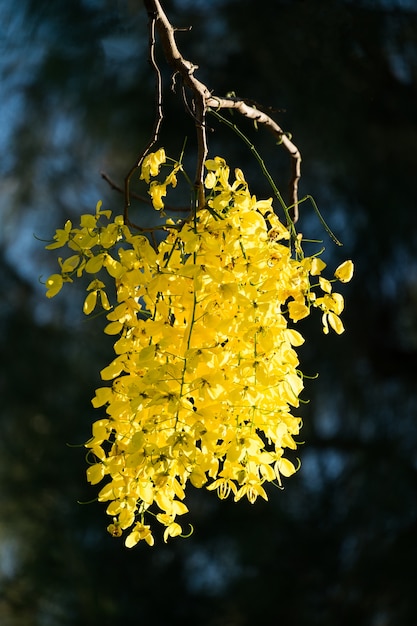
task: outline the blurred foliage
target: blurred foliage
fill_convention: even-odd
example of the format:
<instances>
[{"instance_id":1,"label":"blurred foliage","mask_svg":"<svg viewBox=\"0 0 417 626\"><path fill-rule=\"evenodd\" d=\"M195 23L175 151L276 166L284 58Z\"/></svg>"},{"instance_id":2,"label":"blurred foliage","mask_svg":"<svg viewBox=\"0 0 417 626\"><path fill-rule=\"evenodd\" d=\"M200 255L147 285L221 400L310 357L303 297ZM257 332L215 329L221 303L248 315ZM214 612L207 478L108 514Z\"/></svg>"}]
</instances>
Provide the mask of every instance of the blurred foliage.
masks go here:
<instances>
[{"instance_id":1,"label":"blurred foliage","mask_svg":"<svg viewBox=\"0 0 417 626\"><path fill-rule=\"evenodd\" d=\"M417 340L416 198L414 176L417 166L417 14L413 2L380 0L281 0L167 1L164 5L174 24L194 27L178 36L184 55L200 65L199 75L219 95L231 91L282 111L275 116L301 149L303 160L302 193L313 193L330 226L346 245L341 252L325 239L327 258L354 258L357 278L346 289L345 336L324 338L309 319L300 329L310 339L302 350L303 370L321 376L307 385L303 435L302 470L287 482L283 492L269 490L270 503L218 502L212 493L192 492L196 531L191 538L129 551L104 532L105 508L96 503L79 505L95 497L85 480L85 452L82 445L96 416L89 402L101 367L108 362L111 346L104 344L99 320L82 322L75 289L46 307L38 277L54 270L36 235L47 239L69 216L92 210L98 199L117 212L122 200L99 176L102 169L119 184L149 137L153 118L153 77L147 62L146 19L142 4L136 0L54 0L3 0L0 9L0 140L3 148L0 163L0 277L1 427L0 622L4 626L127 625L248 626L257 623L310 625L415 626L415 563L417 556L417 441L415 380ZM270 193L245 146L213 120L212 154L220 154L252 175L251 185L259 197ZM169 75L164 69L167 108L162 140L177 155L187 134L190 156L194 148L193 126L170 90ZM241 122L261 151L283 190L289 177L289 162L269 137ZM324 234L307 202L301 212L301 231L324 239Z\"/></svg>"}]
</instances>

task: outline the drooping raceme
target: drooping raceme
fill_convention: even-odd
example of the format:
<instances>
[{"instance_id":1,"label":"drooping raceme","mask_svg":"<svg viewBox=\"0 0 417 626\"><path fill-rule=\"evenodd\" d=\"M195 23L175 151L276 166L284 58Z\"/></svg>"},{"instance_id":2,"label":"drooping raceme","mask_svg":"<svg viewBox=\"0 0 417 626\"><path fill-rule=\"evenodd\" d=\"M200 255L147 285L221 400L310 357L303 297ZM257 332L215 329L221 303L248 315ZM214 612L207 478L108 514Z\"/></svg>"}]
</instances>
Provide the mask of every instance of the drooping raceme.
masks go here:
<instances>
[{"instance_id":1,"label":"drooping raceme","mask_svg":"<svg viewBox=\"0 0 417 626\"><path fill-rule=\"evenodd\" d=\"M265 482L281 485L281 476L289 477L297 468L283 455L286 448L295 450L301 420L293 414L304 386L296 350L305 340L290 324L308 316L313 307L321 309L324 333L331 327L339 334L344 330L340 317L344 305L342 295L332 292L332 281L320 276L326 265L319 257L304 257L299 237L294 244L291 233L274 212L271 199L258 201L251 193L240 169L231 184L228 165L219 156L206 162L206 205L185 220L165 219L166 237L155 249L144 235L131 232L120 215L114 218L98 204L95 216L83 215L79 229L67 222L63 230L58 230L49 249L68 246L72 256L60 261L61 272L47 279L47 296L55 296L64 284L85 273L96 276L89 284L83 312L90 314L98 303L108 312L105 333L115 336L115 358L100 374L107 385L97 389L92 402L95 408L105 407L106 415L93 424L92 438L86 443L95 460L86 473L92 485L107 479L97 499L108 503L107 512L113 519L107 530L117 537L127 530L126 545L131 547L143 539L153 545L152 524L154 518L165 527L164 540L184 533L178 518L189 510L184 503L186 483L216 491L219 497L247 498L252 503L260 496L267 500ZM141 176L147 183L154 208L161 211L168 186L174 186L181 165L176 162L163 182L155 180L166 160L163 148L144 159ZM352 261L345 261L334 274L343 283L351 279L353 268ZM106 286L110 280L114 285L112 298Z\"/></svg>"}]
</instances>

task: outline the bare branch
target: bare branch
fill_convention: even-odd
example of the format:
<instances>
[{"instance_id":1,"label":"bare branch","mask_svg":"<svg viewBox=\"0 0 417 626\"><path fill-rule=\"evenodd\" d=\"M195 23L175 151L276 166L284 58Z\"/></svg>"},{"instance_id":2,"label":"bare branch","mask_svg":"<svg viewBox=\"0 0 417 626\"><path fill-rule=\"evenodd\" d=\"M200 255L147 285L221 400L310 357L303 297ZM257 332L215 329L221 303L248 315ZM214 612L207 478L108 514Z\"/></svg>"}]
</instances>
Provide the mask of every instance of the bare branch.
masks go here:
<instances>
[{"instance_id":1,"label":"bare branch","mask_svg":"<svg viewBox=\"0 0 417 626\"><path fill-rule=\"evenodd\" d=\"M162 7L159 0L143 0L150 20L155 20L157 29L167 62L173 69L174 73L180 75L185 86L189 88L193 94L194 100L198 147L198 159L196 175L196 188L199 193L202 183L204 161L207 155L206 124L205 120L207 109L235 109L242 115L264 126L272 133L289 153L291 157L290 203L293 207L294 213L293 221L296 222L298 218L298 183L301 176L301 154L296 146L277 123L266 113L250 105L243 99L235 97L220 97L213 95L206 85L197 79L194 74L198 67L183 57L178 48L175 37L176 28L170 23ZM197 206L201 206L201 198L199 197Z\"/></svg>"},{"instance_id":2,"label":"bare branch","mask_svg":"<svg viewBox=\"0 0 417 626\"><path fill-rule=\"evenodd\" d=\"M196 123L198 147L198 151L196 175L195 183L197 191L197 208L203 208L205 203L204 192L204 164L206 160L208 152L206 129L206 106L203 98L198 95L196 97Z\"/></svg>"}]
</instances>

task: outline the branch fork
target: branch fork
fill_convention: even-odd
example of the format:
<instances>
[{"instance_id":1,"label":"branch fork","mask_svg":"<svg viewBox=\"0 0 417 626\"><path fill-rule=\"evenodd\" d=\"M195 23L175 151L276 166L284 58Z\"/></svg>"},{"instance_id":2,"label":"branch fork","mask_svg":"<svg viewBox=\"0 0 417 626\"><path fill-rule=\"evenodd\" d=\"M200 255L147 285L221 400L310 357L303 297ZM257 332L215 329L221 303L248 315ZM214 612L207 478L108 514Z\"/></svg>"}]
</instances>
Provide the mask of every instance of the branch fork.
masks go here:
<instances>
[{"instance_id":1,"label":"branch fork","mask_svg":"<svg viewBox=\"0 0 417 626\"><path fill-rule=\"evenodd\" d=\"M163 117L162 104L162 83L160 71L155 59L155 30L158 34L167 63L172 67L174 77L180 76L183 82L183 86L189 89L193 95L194 105L192 113L195 123L197 136L198 150L195 180L197 209L204 206L204 188L203 183L204 165L208 152L206 117L208 110L234 109L243 116L265 127L283 146L288 152L291 158L291 177L289 185L290 206L293 210L293 223L298 220L298 183L301 176L301 154L297 147L272 117L238 97L220 97L212 93L205 84L196 78L195 72L199 67L183 57L177 46L175 32L191 29L176 28L171 24L158 0L143 0L148 15L149 23L149 58L156 74L156 88L157 110L152 137L125 178L125 216L127 220L130 203L129 183L134 171L139 168L143 160L157 141Z\"/></svg>"}]
</instances>

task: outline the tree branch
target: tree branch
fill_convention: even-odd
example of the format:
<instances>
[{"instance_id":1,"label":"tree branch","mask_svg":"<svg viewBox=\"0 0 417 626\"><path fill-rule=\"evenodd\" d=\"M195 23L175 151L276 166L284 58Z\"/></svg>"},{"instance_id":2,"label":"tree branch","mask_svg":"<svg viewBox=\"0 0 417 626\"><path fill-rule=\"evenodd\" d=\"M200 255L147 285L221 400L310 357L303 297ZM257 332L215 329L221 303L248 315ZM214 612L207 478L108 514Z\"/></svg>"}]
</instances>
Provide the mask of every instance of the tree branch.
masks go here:
<instances>
[{"instance_id":1,"label":"tree branch","mask_svg":"<svg viewBox=\"0 0 417 626\"><path fill-rule=\"evenodd\" d=\"M250 105L243 99L235 97L220 97L213 95L206 85L197 79L194 74L198 66L185 59L178 49L175 37L176 30L169 21L161 5L159 0L143 0L150 20L155 22L156 27L167 62L172 68L175 74L180 74L184 84L193 92L198 146L198 158L195 181L198 197L198 207L202 206L202 195L204 164L207 154L206 124L205 120L207 109L235 109L242 115L262 125L273 134L289 153L291 157L290 203L293 209L293 221L296 222L298 218L298 183L301 176L301 155L298 149L277 123L269 115Z\"/></svg>"}]
</instances>

